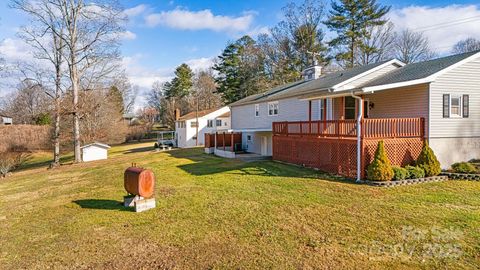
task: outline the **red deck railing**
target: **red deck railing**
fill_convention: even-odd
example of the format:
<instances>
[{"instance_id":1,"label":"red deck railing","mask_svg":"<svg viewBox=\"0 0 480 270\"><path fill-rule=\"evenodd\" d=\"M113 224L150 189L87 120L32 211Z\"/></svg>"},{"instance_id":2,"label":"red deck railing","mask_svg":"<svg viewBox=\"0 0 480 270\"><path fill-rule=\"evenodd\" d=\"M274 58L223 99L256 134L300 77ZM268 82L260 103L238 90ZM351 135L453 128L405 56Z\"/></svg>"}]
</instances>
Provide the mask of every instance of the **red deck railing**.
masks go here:
<instances>
[{"instance_id":1,"label":"red deck railing","mask_svg":"<svg viewBox=\"0 0 480 270\"><path fill-rule=\"evenodd\" d=\"M328 120L326 121L307 121L285 122L274 122L272 128L274 135L290 135L305 136L328 137L357 137L356 120ZM424 137L424 129L425 123L424 118L384 118L380 119L366 119L362 120L362 138L397 138Z\"/></svg>"}]
</instances>

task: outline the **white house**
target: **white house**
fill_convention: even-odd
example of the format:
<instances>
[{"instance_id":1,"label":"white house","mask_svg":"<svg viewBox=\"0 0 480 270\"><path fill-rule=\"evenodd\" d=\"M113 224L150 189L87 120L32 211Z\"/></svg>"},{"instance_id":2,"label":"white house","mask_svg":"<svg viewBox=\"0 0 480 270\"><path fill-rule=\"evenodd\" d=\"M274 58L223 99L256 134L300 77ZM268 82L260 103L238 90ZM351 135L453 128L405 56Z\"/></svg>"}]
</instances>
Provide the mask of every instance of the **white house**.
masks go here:
<instances>
[{"instance_id":1,"label":"white house","mask_svg":"<svg viewBox=\"0 0 480 270\"><path fill-rule=\"evenodd\" d=\"M181 148L200 146L204 145L204 141L205 133L212 133L218 130L226 130L230 129L230 116L229 114L230 110L228 106L223 106L225 107L200 111L198 113L194 111L179 117L176 121L175 125L176 129L177 146ZM196 120L198 116L198 124ZM198 135L197 132L197 125L198 127Z\"/></svg>"},{"instance_id":2,"label":"white house","mask_svg":"<svg viewBox=\"0 0 480 270\"><path fill-rule=\"evenodd\" d=\"M417 157L423 141L428 141L438 158L443 168L449 168L452 163L480 158L480 82L480 50L411 64L405 64L395 59L325 74L317 67L303 80L274 88L263 93L247 97L230 105L231 109L232 132L241 132L243 149L250 152L271 156L276 160L305 165L340 174L360 177L373 154L377 141L381 140L385 142L391 161L397 165L404 165Z\"/></svg>"},{"instance_id":3,"label":"white house","mask_svg":"<svg viewBox=\"0 0 480 270\"><path fill-rule=\"evenodd\" d=\"M84 162L107 159L108 157L108 149L111 148L110 146L102 143L95 142L90 144L81 147L82 153L82 158L83 162Z\"/></svg>"},{"instance_id":4,"label":"white house","mask_svg":"<svg viewBox=\"0 0 480 270\"><path fill-rule=\"evenodd\" d=\"M13 122L12 118L4 115L0 115L0 125L12 125L13 123Z\"/></svg>"}]
</instances>

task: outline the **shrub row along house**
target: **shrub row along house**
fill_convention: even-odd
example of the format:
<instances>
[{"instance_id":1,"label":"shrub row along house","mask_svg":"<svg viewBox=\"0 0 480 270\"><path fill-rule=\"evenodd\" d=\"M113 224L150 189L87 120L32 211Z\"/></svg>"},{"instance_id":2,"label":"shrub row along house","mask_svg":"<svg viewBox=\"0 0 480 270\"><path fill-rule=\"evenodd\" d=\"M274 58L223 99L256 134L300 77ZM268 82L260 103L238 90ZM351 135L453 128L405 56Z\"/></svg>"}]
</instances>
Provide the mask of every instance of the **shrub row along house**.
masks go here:
<instances>
[{"instance_id":1,"label":"shrub row along house","mask_svg":"<svg viewBox=\"0 0 480 270\"><path fill-rule=\"evenodd\" d=\"M231 109L231 129L226 140L241 144L244 151L272 157L276 160L318 168L325 171L359 179L364 178L367 165L372 161L378 142L383 140L388 157L393 165L407 165L417 158L426 139L437 156L443 168L447 168L454 162L480 157L480 50L407 65L395 59L322 75L322 68L317 65L304 71L304 80L274 88L261 94L250 96L229 105ZM241 139L239 143L234 137L241 133ZM232 144L229 150L236 151Z\"/></svg>"}]
</instances>

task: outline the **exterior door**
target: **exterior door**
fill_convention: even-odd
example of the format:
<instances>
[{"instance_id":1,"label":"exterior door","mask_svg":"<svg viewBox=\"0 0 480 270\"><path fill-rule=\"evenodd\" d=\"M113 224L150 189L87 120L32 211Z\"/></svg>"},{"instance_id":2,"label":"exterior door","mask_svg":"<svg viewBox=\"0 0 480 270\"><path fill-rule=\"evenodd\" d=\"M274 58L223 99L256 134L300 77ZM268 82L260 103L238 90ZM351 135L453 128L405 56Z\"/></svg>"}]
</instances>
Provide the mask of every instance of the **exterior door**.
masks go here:
<instances>
[{"instance_id":1,"label":"exterior door","mask_svg":"<svg viewBox=\"0 0 480 270\"><path fill-rule=\"evenodd\" d=\"M267 138L266 136L262 136L261 139L261 155L266 156L267 156L267 145L268 143Z\"/></svg>"}]
</instances>

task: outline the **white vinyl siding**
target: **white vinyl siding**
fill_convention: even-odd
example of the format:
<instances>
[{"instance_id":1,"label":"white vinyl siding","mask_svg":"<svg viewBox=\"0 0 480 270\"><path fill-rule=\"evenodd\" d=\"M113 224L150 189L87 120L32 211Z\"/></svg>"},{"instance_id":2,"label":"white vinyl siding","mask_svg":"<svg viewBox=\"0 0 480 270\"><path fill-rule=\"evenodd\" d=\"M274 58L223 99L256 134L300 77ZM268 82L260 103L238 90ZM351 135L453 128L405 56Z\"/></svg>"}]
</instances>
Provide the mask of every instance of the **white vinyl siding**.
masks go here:
<instances>
[{"instance_id":1,"label":"white vinyl siding","mask_svg":"<svg viewBox=\"0 0 480 270\"><path fill-rule=\"evenodd\" d=\"M231 108L232 112L231 116L232 120L231 124L232 128L237 130L244 129L272 129L272 122L287 121L308 121L308 101L300 100L296 98L291 98L279 100L279 115L275 117L268 116L268 107L267 102L264 102L257 104L261 114L257 117L255 115L255 110L256 104L250 104L239 106L235 106ZM319 102L315 101L312 101L312 120L319 120Z\"/></svg>"},{"instance_id":2,"label":"white vinyl siding","mask_svg":"<svg viewBox=\"0 0 480 270\"><path fill-rule=\"evenodd\" d=\"M430 111L431 121L430 126L431 130L430 137L435 138L464 137L480 137L480 125L478 125L480 118L480 56L478 58L455 68L438 77L434 82L430 84ZM456 96L469 95L469 113L468 118L455 117L443 118L443 94L450 94L452 97ZM460 113L462 113L462 106L460 106Z\"/></svg>"}]
</instances>

